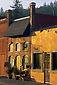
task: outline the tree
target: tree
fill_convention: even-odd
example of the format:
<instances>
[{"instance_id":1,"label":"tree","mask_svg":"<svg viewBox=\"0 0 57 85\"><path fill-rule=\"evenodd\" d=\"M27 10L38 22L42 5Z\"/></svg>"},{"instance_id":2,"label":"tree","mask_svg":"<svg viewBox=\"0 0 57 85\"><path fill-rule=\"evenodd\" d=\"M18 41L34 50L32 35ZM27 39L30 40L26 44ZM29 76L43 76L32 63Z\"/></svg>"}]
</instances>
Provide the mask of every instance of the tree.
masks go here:
<instances>
[{"instance_id":1,"label":"tree","mask_svg":"<svg viewBox=\"0 0 57 85\"><path fill-rule=\"evenodd\" d=\"M57 1L55 0L54 3L54 7L56 7L57 9Z\"/></svg>"},{"instance_id":2,"label":"tree","mask_svg":"<svg viewBox=\"0 0 57 85\"><path fill-rule=\"evenodd\" d=\"M52 9L53 7L53 3L51 1L50 6Z\"/></svg>"},{"instance_id":3,"label":"tree","mask_svg":"<svg viewBox=\"0 0 57 85\"><path fill-rule=\"evenodd\" d=\"M45 2L44 5L45 8L47 6Z\"/></svg>"},{"instance_id":4,"label":"tree","mask_svg":"<svg viewBox=\"0 0 57 85\"><path fill-rule=\"evenodd\" d=\"M1 14L3 12L3 8L1 6Z\"/></svg>"},{"instance_id":5,"label":"tree","mask_svg":"<svg viewBox=\"0 0 57 85\"><path fill-rule=\"evenodd\" d=\"M18 18L20 18L22 14L22 11L23 7L21 3L22 2L18 0L14 0L14 5L9 7L13 8L13 17L15 17L15 19Z\"/></svg>"}]
</instances>

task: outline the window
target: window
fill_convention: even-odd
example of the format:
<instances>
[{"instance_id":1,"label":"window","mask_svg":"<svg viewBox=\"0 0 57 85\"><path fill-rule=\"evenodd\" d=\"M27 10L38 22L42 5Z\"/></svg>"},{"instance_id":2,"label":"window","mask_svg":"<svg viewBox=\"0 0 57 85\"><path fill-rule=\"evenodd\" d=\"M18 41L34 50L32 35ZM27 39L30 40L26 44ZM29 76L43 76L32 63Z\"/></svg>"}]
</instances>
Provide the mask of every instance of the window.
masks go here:
<instances>
[{"instance_id":1,"label":"window","mask_svg":"<svg viewBox=\"0 0 57 85\"><path fill-rule=\"evenodd\" d=\"M23 50L27 51L28 49L28 42L24 42L23 45Z\"/></svg>"},{"instance_id":2,"label":"window","mask_svg":"<svg viewBox=\"0 0 57 85\"><path fill-rule=\"evenodd\" d=\"M26 65L28 65L28 56L26 54L23 58L23 65L24 69L26 69Z\"/></svg>"},{"instance_id":3,"label":"window","mask_svg":"<svg viewBox=\"0 0 57 85\"><path fill-rule=\"evenodd\" d=\"M17 43L16 46L16 51L20 51L20 43Z\"/></svg>"},{"instance_id":4,"label":"window","mask_svg":"<svg viewBox=\"0 0 57 85\"><path fill-rule=\"evenodd\" d=\"M57 52L53 52L55 53L52 53L52 70L57 70Z\"/></svg>"},{"instance_id":5,"label":"window","mask_svg":"<svg viewBox=\"0 0 57 85\"><path fill-rule=\"evenodd\" d=\"M11 56L9 58L9 62L11 68L13 65L13 57Z\"/></svg>"},{"instance_id":6,"label":"window","mask_svg":"<svg viewBox=\"0 0 57 85\"><path fill-rule=\"evenodd\" d=\"M13 42L11 42L11 44L9 46L9 51L12 52L13 52Z\"/></svg>"},{"instance_id":7,"label":"window","mask_svg":"<svg viewBox=\"0 0 57 85\"><path fill-rule=\"evenodd\" d=\"M42 68L42 64L43 60L42 57L42 53L34 53L33 56L33 69L41 69Z\"/></svg>"},{"instance_id":8,"label":"window","mask_svg":"<svg viewBox=\"0 0 57 85\"><path fill-rule=\"evenodd\" d=\"M16 65L19 70L20 70L20 56L16 56Z\"/></svg>"}]
</instances>

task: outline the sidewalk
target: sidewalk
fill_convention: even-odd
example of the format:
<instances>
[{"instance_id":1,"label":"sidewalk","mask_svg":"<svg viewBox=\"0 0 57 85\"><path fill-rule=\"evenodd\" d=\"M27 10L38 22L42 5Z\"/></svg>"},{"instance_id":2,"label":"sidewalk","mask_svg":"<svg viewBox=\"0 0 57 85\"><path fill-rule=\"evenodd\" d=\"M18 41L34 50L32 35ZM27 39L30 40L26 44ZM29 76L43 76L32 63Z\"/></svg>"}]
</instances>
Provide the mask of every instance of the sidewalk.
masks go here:
<instances>
[{"instance_id":1,"label":"sidewalk","mask_svg":"<svg viewBox=\"0 0 57 85\"><path fill-rule=\"evenodd\" d=\"M0 77L0 85L48 85L50 84L45 84L36 82L28 81L23 81L19 80L9 79L6 77Z\"/></svg>"}]
</instances>

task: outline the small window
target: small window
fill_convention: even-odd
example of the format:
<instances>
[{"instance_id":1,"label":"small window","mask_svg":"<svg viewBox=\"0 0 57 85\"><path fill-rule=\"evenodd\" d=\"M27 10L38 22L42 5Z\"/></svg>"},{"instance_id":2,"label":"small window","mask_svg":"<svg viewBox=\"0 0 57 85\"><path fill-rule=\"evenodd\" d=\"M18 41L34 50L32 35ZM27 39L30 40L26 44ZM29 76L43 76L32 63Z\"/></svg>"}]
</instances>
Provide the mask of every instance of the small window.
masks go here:
<instances>
[{"instance_id":1,"label":"small window","mask_svg":"<svg viewBox=\"0 0 57 85\"><path fill-rule=\"evenodd\" d=\"M24 42L23 45L23 50L27 51L28 49L28 42Z\"/></svg>"},{"instance_id":2,"label":"small window","mask_svg":"<svg viewBox=\"0 0 57 85\"><path fill-rule=\"evenodd\" d=\"M16 51L20 51L20 43L17 43L16 46Z\"/></svg>"},{"instance_id":3,"label":"small window","mask_svg":"<svg viewBox=\"0 0 57 85\"><path fill-rule=\"evenodd\" d=\"M20 56L16 56L16 65L19 70L20 70Z\"/></svg>"},{"instance_id":4,"label":"small window","mask_svg":"<svg viewBox=\"0 0 57 85\"><path fill-rule=\"evenodd\" d=\"M24 69L26 69L26 65L28 65L28 56L26 54L23 58L23 63Z\"/></svg>"},{"instance_id":5,"label":"small window","mask_svg":"<svg viewBox=\"0 0 57 85\"><path fill-rule=\"evenodd\" d=\"M34 53L33 56L33 69L41 69L42 67L42 54L40 53Z\"/></svg>"},{"instance_id":6,"label":"small window","mask_svg":"<svg viewBox=\"0 0 57 85\"><path fill-rule=\"evenodd\" d=\"M9 62L11 68L13 65L13 57L11 56L9 56Z\"/></svg>"},{"instance_id":7,"label":"small window","mask_svg":"<svg viewBox=\"0 0 57 85\"><path fill-rule=\"evenodd\" d=\"M11 44L9 46L9 51L12 52L13 52L13 42L11 42Z\"/></svg>"}]
</instances>

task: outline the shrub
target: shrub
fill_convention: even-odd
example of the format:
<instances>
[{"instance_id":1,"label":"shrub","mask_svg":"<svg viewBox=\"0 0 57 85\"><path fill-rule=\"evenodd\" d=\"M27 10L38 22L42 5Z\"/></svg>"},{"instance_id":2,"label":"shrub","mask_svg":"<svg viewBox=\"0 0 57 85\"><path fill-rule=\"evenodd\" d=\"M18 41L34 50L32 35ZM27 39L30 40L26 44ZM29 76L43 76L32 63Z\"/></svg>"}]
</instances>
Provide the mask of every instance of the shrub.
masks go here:
<instances>
[{"instance_id":1,"label":"shrub","mask_svg":"<svg viewBox=\"0 0 57 85\"><path fill-rule=\"evenodd\" d=\"M15 75L21 74L20 73L20 72L18 68L16 66L13 71Z\"/></svg>"},{"instance_id":2,"label":"shrub","mask_svg":"<svg viewBox=\"0 0 57 85\"><path fill-rule=\"evenodd\" d=\"M6 73L10 75L11 74L13 73L13 69L15 68L12 67L8 67L6 71Z\"/></svg>"}]
</instances>

